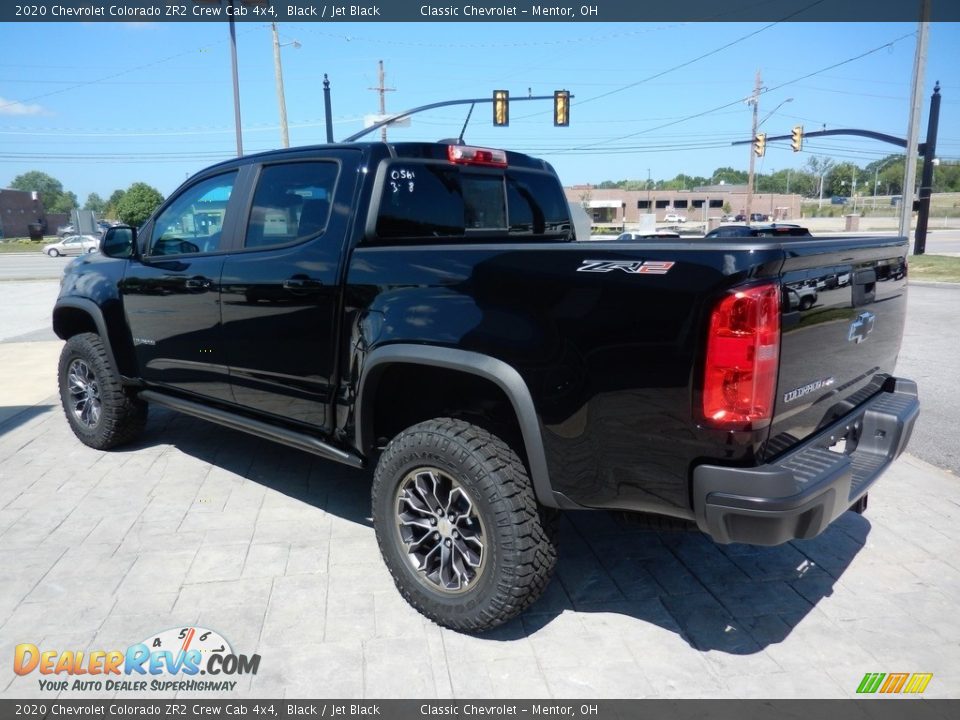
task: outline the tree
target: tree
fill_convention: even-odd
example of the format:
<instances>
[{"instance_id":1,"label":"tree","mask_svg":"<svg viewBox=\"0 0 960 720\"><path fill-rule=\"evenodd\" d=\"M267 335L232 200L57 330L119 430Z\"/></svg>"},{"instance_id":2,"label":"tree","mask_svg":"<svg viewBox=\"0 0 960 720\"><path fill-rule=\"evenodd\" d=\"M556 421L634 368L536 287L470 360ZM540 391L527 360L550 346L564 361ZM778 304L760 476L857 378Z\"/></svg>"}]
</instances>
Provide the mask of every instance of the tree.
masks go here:
<instances>
[{"instance_id":1,"label":"tree","mask_svg":"<svg viewBox=\"0 0 960 720\"><path fill-rule=\"evenodd\" d=\"M821 188L824 183L826 175L828 175L834 165L834 161L831 158L823 156L812 156L807 161L807 168L809 173L817 178L816 190L814 194L818 196L825 194L825 186Z\"/></svg>"},{"instance_id":2,"label":"tree","mask_svg":"<svg viewBox=\"0 0 960 720\"><path fill-rule=\"evenodd\" d=\"M861 194L867 193L870 189L869 185L873 177L868 178L866 173L853 162L843 162L833 166L825 180L824 191L824 196L837 196L852 197L856 188L860 188Z\"/></svg>"},{"instance_id":3,"label":"tree","mask_svg":"<svg viewBox=\"0 0 960 720\"><path fill-rule=\"evenodd\" d=\"M89 194L85 203L83 209L92 211L98 215L96 216L102 216L107 204L97 193L94 192Z\"/></svg>"},{"instance_id":4,"label":"tree","mask_svg":"<svg viewBox=\"0 0 960 720\"><path fill-rule=\"evenodd\" d=\"M746 185L748 178L748 173L744 171L734 169L728 166L728 167L717 168L712 175L712 180L711 184L718 184L722 182L723 184Z\"/></svg>"},{"instance_id":5,"label":"tree","mask_svg":"<svg viewBox=\"0 0 960 720\"><path fill-rule=\"evenodd\" d=\"M110 196L106 202L106 205L104 209L104 217L114 219L118 217L117 208L125 192L123 189L116 189Z\"/></svg>"},{"instance_id":6,"label":"tree","mask_svg":"<svg viewBox=\"0 0 960 720\"><path fill-rule=\"evenodd\" d=\"M78 205L76 195L71 192L64 191L62 183L46 173L39 171L30 171L14 178L9 185L11 189L30 192L34 191L38 192L46 212L63 213L68 213Z\"/></svg>"},{"instance_id":7,"label":"tree","mask_svg":"<svg viewBox=\"0 0 960 720\"><path fill-rule=\"evenodd\" d=\"M116 208L119 219L125 223L136 227L142 225L150 215L163 201L163 197L159 191L145 183L139 182L132 184L124 193Z\"/></svg>"}]
</instances>

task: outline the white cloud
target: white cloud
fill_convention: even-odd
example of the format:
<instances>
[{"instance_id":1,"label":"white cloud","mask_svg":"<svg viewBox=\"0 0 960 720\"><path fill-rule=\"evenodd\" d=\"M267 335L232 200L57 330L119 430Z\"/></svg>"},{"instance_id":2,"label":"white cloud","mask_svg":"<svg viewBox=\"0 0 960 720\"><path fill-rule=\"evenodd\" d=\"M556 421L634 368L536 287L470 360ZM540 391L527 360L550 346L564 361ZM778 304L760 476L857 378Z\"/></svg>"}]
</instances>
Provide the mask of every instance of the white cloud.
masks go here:
<instances>
[{"instance_id":1,"label":"white cloud","mask_svg":"<svg viewBox=\"0 0 960 720\"><path fill-rule=\"evenodd\" d=\"M22 115L36 115L44 112L42 106L34 104L26 104L13 100L8 100L0 95L0 115L11 115L15 116Z\"/></svg>"}]
</instances>

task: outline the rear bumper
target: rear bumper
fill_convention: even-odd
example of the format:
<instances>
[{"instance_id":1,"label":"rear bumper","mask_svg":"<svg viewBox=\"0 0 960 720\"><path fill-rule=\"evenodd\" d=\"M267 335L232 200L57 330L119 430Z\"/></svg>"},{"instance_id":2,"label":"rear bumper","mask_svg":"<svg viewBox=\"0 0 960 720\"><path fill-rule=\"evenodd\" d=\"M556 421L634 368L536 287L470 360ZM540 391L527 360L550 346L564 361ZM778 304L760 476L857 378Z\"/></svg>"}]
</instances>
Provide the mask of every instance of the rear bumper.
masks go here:
<instances>
[{"instance_id":1,"label":"rear bumper","mask_svg":"<svg viewBox=\"0 0 960 720\"><path fill-rule=\"evenodd\" d=\"M711 465L699 465L693 472L693 503L698 527L719 543L739 542L759 545L778 545L793 539L814 537L868 492L870 487L906 447L919 413L919 403L916 384L911 380L895 379L890 382L894 390L880 393L837 422L821 431L773 463L753 468L735 468ZM835 438L844 437L852 427L859 429L859 442L851 453L841 454L827 449Z\"/></svg>"}]
</instances>

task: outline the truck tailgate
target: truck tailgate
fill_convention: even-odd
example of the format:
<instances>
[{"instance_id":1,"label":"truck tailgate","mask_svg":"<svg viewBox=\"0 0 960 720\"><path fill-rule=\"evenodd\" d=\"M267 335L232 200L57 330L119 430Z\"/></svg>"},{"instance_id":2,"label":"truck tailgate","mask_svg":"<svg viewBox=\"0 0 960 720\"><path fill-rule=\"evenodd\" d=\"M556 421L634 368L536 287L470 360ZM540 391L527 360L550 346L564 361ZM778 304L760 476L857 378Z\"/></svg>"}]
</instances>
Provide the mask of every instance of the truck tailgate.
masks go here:
<instances>
[{"instance_id":1,"label":"truck tailgate","mask_svg":"<svg viewBox=\"0 0 960 720\"><path fill-rule=\"evenodd\" d=\"M783 244L786 255L782 271L784 290L781 320L782 334L777 391L769 440L762 456L766 460L777 456L876 394L894 371L904 324L907 298L906 259L908 248L905 238L848 237L819 240L814 238ZM852 428L849 440L856 442L859 429Z\"/></svg>"}]
</instances>

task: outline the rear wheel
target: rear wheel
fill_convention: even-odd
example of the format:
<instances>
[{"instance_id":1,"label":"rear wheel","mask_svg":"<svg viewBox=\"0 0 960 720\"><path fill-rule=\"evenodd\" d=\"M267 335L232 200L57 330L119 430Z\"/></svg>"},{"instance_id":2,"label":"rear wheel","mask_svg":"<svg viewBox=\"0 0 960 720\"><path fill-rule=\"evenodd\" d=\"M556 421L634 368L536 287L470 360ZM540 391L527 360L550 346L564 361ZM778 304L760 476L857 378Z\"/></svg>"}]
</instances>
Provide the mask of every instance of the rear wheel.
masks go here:
<instances>
[{"instance_id":1,"label":"rear wheel","mask_svg":"<svg viewBox=\"0 0 960 720\"><path fill-rule=\"evenodd\" d=\"M68 421L75 435L85 444L96 449L105 450L134 440L146 426L147 404L127 394L112 366L103 343L98 334L82 333L69 338L62 351L59 364L59 386L62 405Z\"/></svg>"},{"instance_id":2,"label":"rear wheel","mask_svg":"<svg viewBox=\"0 0 960 720\"><path fill-rule=\"evenodd\" d=\"M555 564L556 552L535 499L527 473L515 452L500 439L473 424L443 417L410 427L392 440L381 457L375 473L372 493L374 525L381 552L401 594L413 607L437 623L462 632L492 629L517 615L537 599L546 586Z\"/></svg>"}]
</instances>

